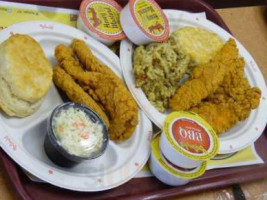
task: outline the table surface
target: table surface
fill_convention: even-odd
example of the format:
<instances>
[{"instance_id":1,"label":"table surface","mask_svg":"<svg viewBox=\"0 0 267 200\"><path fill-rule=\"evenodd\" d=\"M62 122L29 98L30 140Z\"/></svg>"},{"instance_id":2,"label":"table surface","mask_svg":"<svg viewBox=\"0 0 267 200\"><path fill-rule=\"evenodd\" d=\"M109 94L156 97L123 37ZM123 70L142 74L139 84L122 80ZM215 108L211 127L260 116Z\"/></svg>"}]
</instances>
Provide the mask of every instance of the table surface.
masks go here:
<instances>
[{"instance_id":1,"label":"table surface","mask_svg":"<svg viewBox=\"0 0 267 200\"><path fill-rule=\"evenodd\" d=\"M267 81L267 26L266 7L256 7L246 7L236 8L218 9L217 11L223 19L229 28L235 36L246 48L252 55L261 69L262 73ZM267 198L267 179L265 179L247 183L240 185L247 199L263 199ZM227 188L217 190L206 191L199 194L179 198L179 200L196 200L203 199L207 200L216 199L228 199L226 200L234 199L231 187ZM3 167L0 163L0 199L7 200L17 200L18 197L7 177L3 169Z\"/></svg>"}]
</instances>

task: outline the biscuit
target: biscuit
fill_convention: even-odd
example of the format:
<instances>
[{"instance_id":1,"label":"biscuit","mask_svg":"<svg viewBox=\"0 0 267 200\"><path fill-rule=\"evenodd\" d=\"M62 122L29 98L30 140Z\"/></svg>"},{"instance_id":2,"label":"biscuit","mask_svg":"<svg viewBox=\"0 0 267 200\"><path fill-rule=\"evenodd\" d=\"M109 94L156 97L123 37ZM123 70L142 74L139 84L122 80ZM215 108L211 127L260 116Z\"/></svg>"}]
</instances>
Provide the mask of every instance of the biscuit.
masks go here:
<instances>
[{"instance_id":1,"label":"biscuit","mask_svg":"<svg viewBox=\"0 0 267 200\"><path fill-rule=\"evenodd\" d=\"M20 99L12 95L11 91L8 85L5 80L1 77L0 80L0 86L1 84L0 91L0 106L1 108L6 114L10 116L23 117L29 116L37 110L38 110L42 103L44 98L41 99L33 103L28 102Z\"/></svg>"},{"instance_id":2,"label":"biscuit","mask_svg":"<svg viewBox=\"0 0 267 200\"><path fill-rule=\"evenodd\" d=\"M39 43L29 36L17 34L12 36L7 40L3 42L0 46L0 107L7 115L12 116L23 117L31 115L34 112L41 106L42 102L52 83L52 68Z\"/></svg>"},{"instance_id":3,"label":"biscuit","mask_svg":"<svg viewBox=\"0 0 267 200\"><path fill-rule=\"evenodd\" d=\"M28 102L33 103L44 97L50 87L52 79L52 68L41 47L39 43L29 36L17 34L12 36L7 40L0 46L0 71L1 75L6 81L9 84L11 92L16 97Z\"/></svg>"},{"instance_id":4,"label":"biscuit","mask_svg":"<svg viewBox=\"0 0 267 200\"><path fill-rule=\"evenodd\" d=\"M206 63L210 61L222 47L224 44L223 40L216 34L201 28L193 27L186 26L179 29L173 33L171 34L175 37L178 44L183 51L191 58L192 64L193 66Z\"/></svg>"}]
</instances>

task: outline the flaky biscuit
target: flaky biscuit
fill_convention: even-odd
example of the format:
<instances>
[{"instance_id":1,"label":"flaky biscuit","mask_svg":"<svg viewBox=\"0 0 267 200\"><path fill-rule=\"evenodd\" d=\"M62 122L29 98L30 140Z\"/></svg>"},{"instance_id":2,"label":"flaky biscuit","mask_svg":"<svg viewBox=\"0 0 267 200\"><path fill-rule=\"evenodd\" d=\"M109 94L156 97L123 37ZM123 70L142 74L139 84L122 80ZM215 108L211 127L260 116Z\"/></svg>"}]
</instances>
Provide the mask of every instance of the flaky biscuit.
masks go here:
<instances>
[{"instance_id":1,"label":"flaky biscuit","mask_svg":"<svg viewBox=\"0 0 267 200\"><path fill-rule=\"evenodd\" d=\"M192 27L186 26L188 27L183 27L179 29L173 33L172 34L179 46L186 54L190 56L193 65L197 65L206 63L210 61L222 47L224 43L222 40L216 33L210 32L204 29L196 27Z\"/></svg>"},{"instance_id":2,"label":"flaky biscuit","mask_svg":"<svg viewBox=\"0 0 267 200\"><path fill-rule=\"evenodd\" d=\"M36 111L41 105L43 101L43 98L33 103L28 102L20 99L16 97L12 94L10 89L6 81L1 77L0 78L0 86L1 84L0 91L0 106L1 108L7 115L12 116L21 117L25 117L30 115Z\"/></svg>"},{"instance_id":3,"label":"flaky biscuit","mask_svg":"<svg viewBox=\"0 0 267 200\"><path fill-rule=\"evenodd\" d=\"M52 68L41 47L39 43L29 36L19 34L15 34L3 43L0 46L0 75L4 78L10 89L10 92L17 98L30 103L34 103L44 97L48 91L50 87L52 80Z\"/></svg>"}]
</instances>

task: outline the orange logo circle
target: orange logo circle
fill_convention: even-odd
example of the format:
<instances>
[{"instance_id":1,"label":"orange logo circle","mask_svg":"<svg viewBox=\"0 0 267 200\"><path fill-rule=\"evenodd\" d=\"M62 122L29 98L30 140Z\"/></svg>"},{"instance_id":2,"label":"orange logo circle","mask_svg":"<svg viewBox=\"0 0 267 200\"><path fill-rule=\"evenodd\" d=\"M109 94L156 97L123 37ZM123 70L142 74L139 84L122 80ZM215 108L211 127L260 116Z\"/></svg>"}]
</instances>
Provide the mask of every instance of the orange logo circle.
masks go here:
<instances>
[{"instance_id":1,"label":"orange logo circle","mask_svg":"<svg viewBox=\"0 0 267 200\"><path fill-rule=\"evenodd\" d=\"M202 126L201 126L197 123L195 121L183 118L184 119L179 119L175 121L172 125L172 133L175 139L179 145L189 152L201 154L206 152L209 149L210 145L210 139L208 134Z\"/></svg>"}]
</instances>

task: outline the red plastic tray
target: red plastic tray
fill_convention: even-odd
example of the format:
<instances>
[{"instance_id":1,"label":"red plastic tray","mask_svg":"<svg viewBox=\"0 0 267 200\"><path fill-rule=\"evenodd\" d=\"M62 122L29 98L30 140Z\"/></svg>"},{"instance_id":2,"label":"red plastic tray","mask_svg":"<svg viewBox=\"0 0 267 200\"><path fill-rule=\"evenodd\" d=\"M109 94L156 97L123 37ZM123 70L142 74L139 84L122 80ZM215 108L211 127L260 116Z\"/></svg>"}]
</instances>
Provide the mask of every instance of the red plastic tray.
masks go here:
<instances>
[{"instance_id":1,"label":"red plastic tray","mask_svg":"<svg viewBox=\"0 0 267 200\"><path fill-rule=\"evenodd\" d=\"M22 198L29 200L49 199L50 200L88 200L88 198L96 200L117 199L129 200L132 199L150 199L148 200L168 198L176 196L190 194L204 190L208 190L216 188L228 186L237 183L245 182L267 177L267 152L265 148L267 145L267 128L265 131L256 143L256 149L265 162L264 164L244 167L232 168L209 170L200 178L184 186L178 187L170 187L163 184L153 177L149 178L143 178L133 179L127 183L115 189L97 193L83 193L70 191L55 187L49 184L32 182L22 171L20 167L13 162L1 149L0 151L0 157L13 185L15 189ZM207 18L220 26L229 32L229 30L223 21L213 8L201 1L197 0L158 0L158 3L164 8L178 9L193 12L206 12ZM62 7L69 8L78 8L81 0L16 0L16 2L29 3L41 5ZM125 5L126 1L122 0L118 1L121 5Z\"/></svg>"}]
</instances>

